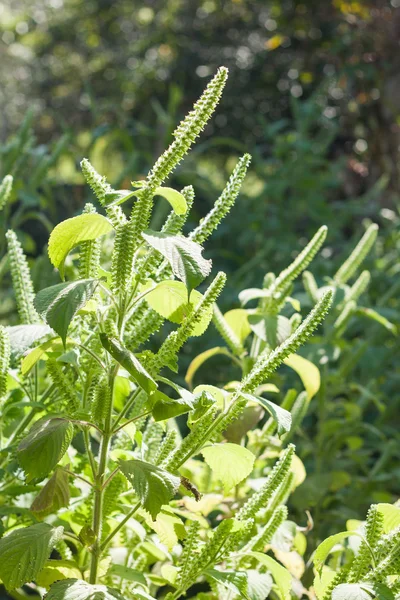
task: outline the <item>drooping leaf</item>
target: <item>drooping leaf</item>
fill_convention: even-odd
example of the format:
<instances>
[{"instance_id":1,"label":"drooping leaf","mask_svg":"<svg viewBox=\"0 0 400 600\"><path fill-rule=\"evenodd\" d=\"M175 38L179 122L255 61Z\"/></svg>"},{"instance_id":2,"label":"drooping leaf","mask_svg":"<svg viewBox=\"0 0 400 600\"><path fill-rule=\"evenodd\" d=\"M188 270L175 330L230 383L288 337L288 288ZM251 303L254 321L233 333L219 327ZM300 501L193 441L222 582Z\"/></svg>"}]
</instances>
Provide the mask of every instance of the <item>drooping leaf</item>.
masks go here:
<instances>
[{"instance_id":1,"label":"drooping leaf","mask_svg":"<svg viewBox=\"0 0 400 600\"><path fill-rule=\"evenodd\" d=\"M174 211L178 215L184 215L187 211L187 203L185 197L179 192L172 188L159 186L155 191L155 194L163 197L168 201Z\"/></svg>"},{"instance_id":2,"label":"drooping leaf","mask_svg":"<svg viewBox=\"0 0 400 600\"><path fill-rule=\"evenodd\" d=\"M52 332L52 329L47 325L30 324L26 325L21 325L9 327L7 329L7 333L9 334L11 354L11 359L16 359L22 356L33 344Z\"/></svg>"},{"instance_id":3,"label":"drooping leaf","mask_svg":"<svg viewBox=\"0 0 400 600\"><path fill-rule=\"evenodd\" d=\"M219 354L223 354L229 356L230 355L226 348L222 347L215 347L201 353L193 359L188 368L185 378L185 380L189 387L191 388L194 376L197 371L202 365L206 361L214 356Z\"/></svg>"},{"instance_id":4,"label":"drooping leaf","mask_svg":"<svg viewBox=\"0 0 400 600\"><path fill-rule=\"evenodd\" d=\"M249 555L255 558L262 564L266 566L271 574L278 588L282 600L290 600L291 596L292 582L292 578L288 570L282 566L274 559L266 554L259 552L250 552Z\"/></svg>"},{"instance_id":5,"label":"drooping leaf","mask_svg":"<svg viewBox=\"0 0 400 600\"><path fill-rule=\"evenodd\" d=\"M295 371L301 378L309 400L319 391L321 379L319 369L311 362L299 355L295 354L290 354L284 361L284 363Z\"/></svg>"},{"instance_id":6,"label":"drooping leaf","mask_svg":"<svg viewBox=\"0 0 400 600\"><path fill-rule=\"evenodd\" d=\"M47 560L45 565L36 578L36 583L40 586L45 588L48 590L52 584L60 580L76 578L81 578L82 574L78 566L72 560Z\"/></svg>"},{"instance_id":7,"label":"drooping leaf","mask_svg":"<svg viewBox=\"0 0 400 600\"><path fill-rule=\"evenodd\" d=\"M267 410L276 422L278 426L278 433L279 435L290 430L292 422L292 417L290 412L269 400L260 396L256 396L249 394L242 394L242 396L250 401L255 402L262 406L266 410Z\"/></svg>"},{"instance_id":8,"label":"drooping leaf","mask_svg":"<svg viewBox=\"0 0 400 600\"><path fill-rule=\"evenodd\" d=\"M290 320L285 317L280 315L272 315L254 314L248 316L248 322L251 329L260 339L267 343L273 348L283 343L292 333Z\"/></svg>"},{"instance_id":9,"label":"drooping leaf","mask_svg":"<svg viewBox=\"0 0 400 600\"><path fill-rule=\"evenodd\" d=\"M8 590L13 590L26 583L33 581L43 567L51 552L56 543L60 540L63 532L63 527L53 527L44 523L40 523L27 527L18 529L0 540L0 578Z\"/></svg>"},{"instance_id":10,"label":"drooping leaf","mask_svg":"<svg viewBox=\"0 0 400 600\"><path fill-rule=\"evenodd\" d=\"M48 353L53 352L57 352L62 353L64 350L64 345L60 337L56 337L49 340L41 344L35 348L26 355L21 362L21 372L23 376L27 375L39 360L46 358ZM74 340L70 339L66 339L66 347L70 346L75 344Z\"/></svg>"},{"instance_id":11,"label":"drooping leaf","mask_svg":"<svg viewBox=\"0 0 400 600\"><path fill-rule=\"evenodd\" d=\"M60 508L69 506L70 496L68 474L63 468L57 468L52 476L40 491L31 505L31 511L38 514L39 517L43 517L53 512L57 512Z\"/></svg>"},{"instance_id":12,"label":"drooping leaf","mask_svg":"<svg viewBox=\"0 0 400 600\"><path fill-rule=\"evenodd\" d=\"M193 290L190 295L190 302L188 299L188 291L184 283L173 280L165 280L157 284L153 290L146 294L145 298L150 307L163 317L174 323L181 323L193 308L202 300L203 296L199 291ZM201 336L207 328L212 318L212 306L210 309L195 326L191 336Z\"/></svg>"},{"instance_id":13,"label":"drooping leaf","mask_svg":"<svg viewBox=\"0 0 400 600\"><path fill-rule=\"evenodd\" d=\"M103 585L93 585L79 579L66 579L52 584L45 600L124 600L123 596L118 591Z\"/></svg>"},{"instance_id":14,"label":"drooping leaf","mask_svg":"<svg viewBox=\"0 0 400 600\"><path fill-rule=\"evenodd\" d=\"M72 440L74 429L72 424L66 419L56 417L51 419L46 418L42 419L34 424L28 434L20 443L17 450L17 458L26 475L26 478L28 482L35 478L42 478L49 474L51 470L55 467L67 450L69 445Z\"/></svg>"},{"instance_id":15,"label":"drooping leaf","mask_svg":"<svg viewBox=\"0 0 400 600\"><path fill-rule=\"evenodd\" d=\"M313 584L314 591L318 599L318 600L322 600L325 594L327 589L330 585L334 578L336 574L334 570L329 567L324 565L321 571L316 573Z\"/></svg>"},{"instance_id":16,"label":"drooping leaf","mask_svg":"<svg viewBox=\"0 0 400 600\"><path fill-rule=\"evenodd\" d=\"M249 302L254 299L257 299L263 297L267 297L270 295L268 291L268 290L256 288L251 288L243 290L239 293L239 299L242 305L243 306L244 306Z\"/></svg>"},{"instance_id":17,"label":"drooping leaf","mask_svg":"<svg viewBox=\"0 0 400 600\"><path fill-rule=\"evenodd\" d=\"M153 392L157 389L157 384L133 353L123 347L119 341L106 335L105 333L100 333L100 340L104 348L110 353L112 357L124 367L137 383L143 389L149 394Z\"/></svg>"},{"instance_id":18,"label":"drooping leaf","mask_svg":"<svg viewBox=\"0 0 400 600\"><path fill-rule=\"evenodd\" d=\"M143 461L135 460L126 461L120 460L120 467L122 472L131 484L143 508L148 511L154 520L160 511L162 506L168 504L171 499L175 494L180 484L180 478L173 475L164 469Z\"/></svg>"},{"instance_id":19,"label":"drooping leaf","mask_svg":"<svg viewBox=\"0 0 400 600\"><path fill-rule=\"evenodd\" d=\"M234 309L229 311L224 314L224 318L241 343L243 343L251 332L251 328L249 324L248 313L246 310L238 308L240 309Z\"/></svg>"},{"instance_id":20,"label":"drooping leaf","mask_svg":"<svg viewBox=\"0 0 400 600\"><path fill-rule=\"evenodd\" d=\"M172 236L165 233L148 230L142 235L148 244L157 250L167 259L170 264L175 277L184 282L188 290L189 296L192 290L198 286L209 274L211 270L211 260L207 260L202 257L203 248L198 244L182 236Z\"/></svg>"},{"instance_id":21,"label":"drooping leaf","mask_svg":"<svg viewBox=\"0 0 400 600\"><path fill-rule=\"evenodd\" d=\"M90 299L93 295L99 282L95 279L85 279L67 283L62 283L42 290L35 296L34 305L37 311L60 336L65 346L68 329L71 321L75 315Z\"/></svg>"},{"instance_id":22,"label":"drooping leaf","mask_svg":"<svg viewBox=\"0 0 400 600\"><path fill-rule=\"evenodd\" d=\"M205 447L201 450L205 461L213 471L217 479L221 480L226 493L231 489L246 478L251 472L253 468L255 458L254 454L242 446L230 443L223 443Z\"/></svg>"},{"instance_id":23,"label":"drooping leaf","mask_svg":"<svg viewBox=\"0 0 400 600\"><path fill-rule=\"evenodd\" d=\"M326 559L334 546L341 543L345 539L352 535L356 535L354 531L346 531L344 532L340 532L331 536L327 538L318 546L314 555L314 564L317 571L320 571L322 568Z\"/></svg>"},{"instance_id":24,"label":"drooping leaf","mask_svg":"<svg viewBox=\"0 0 400 600\"><path fill-rule=\"evenodd\" d=\"M163 507L158 514L155 520L152 520L150 516L146 520L148 526L156 532L161 542L170 550L177 544L179 539L183 539L186 535L186 531L182 520L168 507Z\"/></svg>"},{"instance_id":25,"label":"drooping leaf","mask_svg":"<svg viewBox=\"0 0 400 600\"><path fill-rule=\"evenodd\" d=\"M370 308L358 307L356 312L361 316L363 316L378 323L394 335L397 335L397 327L391 322L386 318L375 310Z\"/></svg>"},{"instance_id":26,"label":"drooping leaf","mask_svg":"<svg viewBox=\"0 0 400 600\"><path fill-rule=\"evenodd\" d=\"M113 228L111 223L103 216L97 213L92 213L88 214L83 214L66 220L58 224L53 230L49 238L48 251L50 260L54 267L59 269L61 277L64 278L64 262L67 255L73 248L85 241L94 240L110 232Z\"/></svg>"}]
</instances>

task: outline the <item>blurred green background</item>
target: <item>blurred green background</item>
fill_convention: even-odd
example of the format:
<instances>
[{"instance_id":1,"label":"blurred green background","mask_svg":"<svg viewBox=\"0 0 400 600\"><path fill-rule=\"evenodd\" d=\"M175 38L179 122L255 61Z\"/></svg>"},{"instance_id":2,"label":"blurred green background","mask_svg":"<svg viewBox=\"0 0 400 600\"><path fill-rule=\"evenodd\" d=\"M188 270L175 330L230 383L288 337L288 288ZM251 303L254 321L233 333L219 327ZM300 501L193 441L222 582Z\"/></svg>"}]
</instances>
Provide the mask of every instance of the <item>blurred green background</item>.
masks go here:
<instances>
[{"instance_id":1,"label":"blurred green background","mask_svg":"<svg viewBox=\"0 0 400 600\"><path fill-rule=\"evenodd\" d=\"M15 227L32 262L36 290L57 281L43 252L52 225L79 212L93 197L80 174L79 162L85 155L115 188L130 187L130 181L143 177L170 140L172 129L188 111L220 64L229 67L230 78L216 115L191 153L174 174L170 185L179 188L191 182L197 195L189 227L206 214L221 191L238 157L247 150L254 158L237 205L207 246L206 257L214 259L214 270L225 269L230 277L220 307L225 310L239 306L237 295L242 288L260 286L265 272L283 269L323 223L329 226L328 242L312 267L320 285L333 274L372 220L380 225L379 241L365 266L372 272L372 283L363 304L375 307L397 327L400 322L399 294L400 86L400 1L294 0L148 0L11 0L0 3L0 178L11 172L15 182L12 198L0 227ZM301 515L313 496L324 516L329 509L323 534L336 532L345 517L362 517L371 501L394 501L399 494L398 391L400 382L398 339L375 323L355 319L344 339L324 340L331 362L322 368L327 397L322 421L312 406L297 447L311 477L294 504ZM14 311L4 258L0 263L0 277L3 283L0 319L11 319ZM186 346L187 363L196 352L221 343L212 327L205 337ZM228 381L227 365L222 362L209 374L218 385ZM163 207L158 208L153 226L158 226L163 218ZM304 352L317 361L319 339L314 350ZM315 459L315 439L321 454ZM346 366L359 351L352 368ZM303 302L305 293L294 291ZM329 474L322 484L321 471Z\"/></svg>"}]
</instances>

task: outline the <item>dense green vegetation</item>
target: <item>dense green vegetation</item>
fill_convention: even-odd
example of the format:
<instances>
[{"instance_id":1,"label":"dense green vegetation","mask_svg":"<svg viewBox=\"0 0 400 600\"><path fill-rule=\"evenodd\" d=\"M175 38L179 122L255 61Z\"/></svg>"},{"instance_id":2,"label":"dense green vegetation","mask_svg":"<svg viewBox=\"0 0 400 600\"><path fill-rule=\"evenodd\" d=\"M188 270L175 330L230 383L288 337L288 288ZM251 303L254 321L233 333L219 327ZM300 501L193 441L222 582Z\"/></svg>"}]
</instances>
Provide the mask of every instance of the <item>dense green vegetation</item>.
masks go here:
<instances>
[{"instance_id":1,"label":"dense green vegetation","mask_svg":"<svg viewBox=\"0 0 400 600\"><path fill-rule=\"evenodd\" d=\"M231 1L118 3L38 0L2 7L2 40L5 46L1 96L5 116L0 153L0 476L0 580L6 599L48 595L49 600L99 598L278 599L359 600L400 598L400 546L398 392L400 383L398 332L399 323L398 110L396 104L396 3L290 3ZM216 73L192 112L175 128L203 86Z\"/></svg>"}]
</instances>

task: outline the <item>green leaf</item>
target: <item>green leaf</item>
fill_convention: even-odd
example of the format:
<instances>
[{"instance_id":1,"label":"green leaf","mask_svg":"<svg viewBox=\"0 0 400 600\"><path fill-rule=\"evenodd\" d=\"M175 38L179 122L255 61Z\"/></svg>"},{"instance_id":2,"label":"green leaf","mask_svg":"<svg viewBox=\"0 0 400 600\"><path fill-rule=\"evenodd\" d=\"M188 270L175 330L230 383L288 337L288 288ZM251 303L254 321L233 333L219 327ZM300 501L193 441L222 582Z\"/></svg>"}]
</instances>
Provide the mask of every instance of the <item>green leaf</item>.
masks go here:
<instances>
[{"instance_id":1,"label":"green leaf","mask_svg":"<svg viewBox=\"0 0 400 600\"><path fill-rule=\"evenodd\" d=\"M290 320L285 317L280 315L270 315L254 314L248 316L248 322L251 329L260 339L267 343L273 348L283 343L292 333Z\"/></svg>"},{"instance_id":2,"label":"green leaf","mask_svg":"<svg viewBox=\"0 0 400 600\"><path fill-rule=\"evenodd\" d=\"M50 260L54 267L58 268L62 279L64 278L64 262L67 255L73 248L85 241L94 240L110 232L113 228L111 223L102 215L95 213L83 214L66 220L57 225L53 230L49 238L48 251Z\"/></svg>"},{"instance_id":3,"label":"green leaf","mask_svg":"<svg viewBox=\"0 0 400 600\"><path fill-rule=\"evenodd\" d=\"M201 451L205 461L213 471L217 479L221 480L226 493L231 489L246 478L252 471L255 459L254 454L242 446L230 443L223 443L205 447Z\"/></svg>"},{"instance_id":4,"label":"green leaf","mask_svg":"<svg viewBox=\"0 0 400 600\"><path fill-rule=\"evenodd\" d=\"M211 260L207 260L202 257L203 248L198 244L182 236L172 236L165 233L148 230L142 235L148 244L157 250L167 259L170 264L175 277L184 282L188 290L189 296L192 290L198 286L209 274L211 270Z\"/></svg>"},{"instance_id":5,"label":"green leaf","mask_svg":"<svg viewBox=\"0 0 400 600\"><path fill-rule=\"evenodd\" d=\"M22 356L33 344L54 331L47 325L30 324L32 325L21 325L9 327L7 329L7 333L9 334L11 354L11 359L16 359Z\"/></svg>"},{"instance_id":6,"label":"green leaf","mask_svg":"<svg viewBox=\"0 0 400 600\"><path fill-rule=\"evenodd\" d=\"M266 410L267 410L278 425L278 433L279 435L290 430L292 423L292 417L290 412L282 408L278 405L260 396L256 396L249 394L241 394L242 396L250 401L255 402L262 406Z\"/></svg>"},{"instance_id":7,"label":"green leaf","mask_svg":"<svg viewBox=\"0 0 400 600\"><path fill-rule=\"evenodd\" d=\"M60 336L65 346L69 324L75 315L90 299L93 295L99 283L97 279L85 279L67 283L63 283L43 289L35 296L34 305L37 311Z\"/></svg>"},{"instance_id":8,"label":"green leaf","mask_svg":"<svg viewBox=\"0 0 400 600\"><path fill-rule=\"evenodd\" d=\"M119 460L120 466L122 472L131 484L143 508L148 511L154 520L155 520L163 505L167 505L175 494L180 484L180 478L173 475L164 469L140 460L133 460L127 461Z\"/></svg>"},{"instance_id":9,"label":"green leaf","mask_svg":"<svg viewBox=\"0 0 400 600\"><path fill-rule=\"evenodd\" d=\"M146 294L145 298L150 307L163 317L174 323L180 324L194 307L202 300L203 296L199 291L193 290L190 295L190 301L188 301L188 291L186 287L182 282L171 280L166 280L159 283L153 290ZM207 328L212 318L212 306L210 309L195 326L191 336L201 336Z\"/></svg>"},{"instance_id":10,"label":"green leaf","mask_svg":"<svg viewBox=\"0 0 400 600\"><path fill-rule=\"evenodd\" d=\"M363 316L372 320L378 323L394 335L397 335L397 327L391 322L382 315L375 310L370 308L358 307L356 311L357 315Z\"/></svg>"},{"instance_id":11,"label":"green leaf","mask_svg":"<svg viewBox=\"0 0 400 600\"><path fill-rule=\"evenodd\" d=\"M133 569L120 564L112 564L108 571L108 575L114 575L122 578L128 581L134 582L147 587L147 583L146 579L143 574L139 571Z\"/></svg>"},{"instance_id":12,"label":"green leaf","mask_svg":"<svg viewBox=\"0 0 400 600\"><path fill-rule=\"evenodd\" d=\"M356 535L356 532L352 531L348 531L344 532L340 532L329 537L324 540L317 548L314 555L314 564L317 571L321 571L322 568L326 559L334 546L341 543L342 541L352 535Z\"/></svg>"},{"instance_id":13,"label":"green leaf","mask_svg":"<svg viewBox=\"0 0 400 600\"><path fill-rule=\"evenodd\" d=\"M250 600L250 597L247 592L247 575L245 571L221 571L214 569L207 569L205 572L206 575L224 586L224 587L233 592L240 595L240 597Z\"/></svg>"},{"instance_id":14,"label":"green leaf","mask_svg":"<svg viewBox=\"0 0 400 600\"><path fill-rule=\"evenodd\" d=\"M0 540L0 578L7 589L13 590L26 583L33 581L44 566L55 544L61 539L63 531L63 527L53 527L44 523L40 523L28 527L19 529L14 531L9 535Z\"/></svg>"},{"instance_id":15,"label":"green leaf","mask_svg":"<svg viewBox=\"0 0 400 600\"><path fill-rule=\"evenodd\" d=\"M333 589L332 594L332 600L369 600L373 599L382 600L394 600L394 593L388 588L381 584L369 584L365 583L357 584L340 584Z\"/></svg>"},{"instance_id":16,"label":"green leaf","mask_svg":"<svg viewBox=\"0 0 400 600\"><path fill-rule=\"evenodd\" d=\"M57 468L52 476L49 480L43 487L31 505L31 511L38 514L38 516L43 517L53 512L57 512L60 508L69 506L70 496L68 473L62 468Z\"/></svg>"},{"instance_id":17,"label":"green leaf","mask_svg":"<svg viewBox=\"0 0 400 600\"><path fill-rule=\"evenodd\" d=\"M82 580L74 579L66 579L55 583L51 586L49 591L46 596L46 600L124 600L124 598L118 591L103 585L92 585Z\"/></svg>"},{"instance_id":18,"label":"green leaf","mask_svg":"<svg viewBox=\"0 0 400 600\"><path fill-rule=\"evenodd\" d=\"M47 560L45 565L36 578L36 584L48 590L52 584L58 581L66 579L78 578L82 577L79 567L73 561L67 560Z\"/></svg>"},{"instance_id":19,"label":"green leaf","mask_svg":"<svg viewBox=\"0 0 400 600\"><path fill-rule=\"evenodd\" d=\"M242 344L251 332L251 328L249 324L248 313L245 309L234 309L229 311L224 314L224 318Z\"/></svg>"},{"instance_id":20,"label":"green leaf","mask_svg":"<svg viewBox=\"0 0 400 600\"><path fill-rule=\"evenodd\" d=\"M67 450L73 437L74 429L72 424L65 419L56 417L42 419L34 424L29 433L20 443L17 450L17 457L20 464L26 474L26 478L28 482L35 478L42 478L48 475L51 470L55 467Z\"/></svg>"},{"instance_id":21,"label":"green leaf","mask_svg":"<svg viewBox=\"0 0 400 600\"><path fill-rule=\"evenodd\" d=\"M239 299L243 307L244 306L253 299L257 299L263 297L269 297L270 295L269 291L265 289L251 288L243 290L239 293Z\"/></svg>"},{"instance_id":22,"label":"green leaf","mask_svg":"<svg viewBox=\"0 0 400 600\"><path fill-rule=\"evenodd\" d=\"M186 532L183 522L169 507L164 507L157 515L156 519L152 520L150 516L146 519L148 526L156 532L162 544L164 544L170 551L177 544L179 539L185 538Z\"/></svg>"},{"instance_id":23,"label":"green leaf","mask_svg":"<svg viewBox=\"0 0 400 600\"><path fill-rule=\"evenodd\" d=\"M282 600L290 600L291 596L292 582L292 578L288 570L282 566L275 560L271 557L260 552L249 552L248 555L256 558L259 562L267 567L273 578L278 588Z\"/></svg>"},{"instance_id":24,"label":"green leaf","mask_svg":"<svg viewBox=\"0 0 400 600\"><path fill-rule=\"evenodd\" d=\"M313 584L314 591L318 599L318 600L322 600L328 588L332 582L335 577L336 572L325 564L321 571L316 573Z\"/></svg>"},{"instance_id":25,"label":"green leaf","mask_svg":"<svg viewBox=\"0 0 400 600\"><path fill-rule=\"evenodd\" d=\"M56 337L49 340L41 344L26 355L21 362L21 372L24 376L28 374L38 361L42 359L46 359L48 353L63 353L65 348L60 337ZM68 339L66 341L66 347L75 344L74 340Z\"/></svg>"},{"instance_id":26,"label":"green leaf","mask_svg":"<svg viewBox=\"0 0 400 600\"><path fill-rule=\"evenodd\" d=\"M156 422L166 420L188 412L194 408L193 402L190 400L181 398L175 399L170 398L165 394L157 390L152 396L152 400L156 401L153 407L152 412L153 417Z\"/></svg>"},{"instance_id":27,"label":"green leaf","mask_svg":"<svg viewBox=\"0 0 400 600\"><path fill-rule=\"evenodd\" d=\"M247 592L250 600L264 600L269 597L272 588L273 582L271 575L268 573L259 573L258 571L251 569L246 569L247 581Z\"/></svg>"},{"instance_id":28,"label":"green leaf","mask_svg":"<svg viewBox=\"0 0 400 600\"><path fill-rule=\"evenodd\" d=\"M284 364L293 369L301 378L309 400L319 391L321 379L319 370L313 363L297 354L291 354L284 360Z\"/></svg>"},{"instance_id":29,"label":"green leaf","mask_svg":"<svg viewBox=\"0 0 400 600\"><path fill-rule=\"evenodd\" d=\"M190 364L186 373L185 380L189 387L193 386L192 385L193 379L195 374L200 367L210 358L216 355L221 354L225 355L230 356L229 352L226 348L222 347L215 347L201 353L194 358Z\"/></svg>"},{"instance_id":30,"label":"green leaf","mask_svg":"<svg viewBox=\"0 0 400 600\"><path fill-rule=\"evenodd\" d=\"M185 197L181 193L176 190L172 188L166 187L157 187L154 195L158 195L164 197L169 203L174 211L178 215L182 215L186 214L187 210L187 203Z\"/></svg>"},{"instance_id":31,"label":"green leaf","mask_svg":"<svg viewBox=\"0 0 400 600\"><path fill-rule=\"evenodd\" d=\"M149 394L153 392L158 388L157 384L133 353L123 347L119 341L106 335L105 333L100 333L100 340L103 346L111 355L116 361L120 363L123 368L132 376L139 386Z\"/></svg>"},{"instance_id":32,"label":"green leaf","mask_svg":"<svg viewBox=\"0 0 400 600\"><path fill-rule=\"evenodd\" d=\"M380 503L376 505L378 510L383 516L383 532L387 533L394 529L400 525L400 508L391 504L387 503Z\"/></svg>"}]
</instances>

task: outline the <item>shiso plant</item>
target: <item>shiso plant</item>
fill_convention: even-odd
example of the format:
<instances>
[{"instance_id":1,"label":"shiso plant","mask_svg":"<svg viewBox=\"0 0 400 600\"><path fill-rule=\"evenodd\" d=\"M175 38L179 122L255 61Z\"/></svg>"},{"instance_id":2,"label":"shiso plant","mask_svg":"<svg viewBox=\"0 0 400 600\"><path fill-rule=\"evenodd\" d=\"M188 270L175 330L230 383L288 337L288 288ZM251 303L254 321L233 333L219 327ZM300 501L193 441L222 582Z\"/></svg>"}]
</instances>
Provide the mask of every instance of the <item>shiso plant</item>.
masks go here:
<instances>
[{"instance_id":1,"label":"shiso plant","mask_svg":"<svg viewBox=\"0 0 400 600\"><path fill-rule=\"evenodd\" d=\"M208 385L182 387L176 380L180 350L190 337L201 335L213 319L231 347L242 343L232 335L216 305L227 278L218 272L202 294L196 288L212 273L211 261L203 258L203 244L230 210L237 196L251 158L244 154L210 213L187 236L182 233L195 193L190 186L178 191L163 185L204 128L219 101L228 73L221 67L191 111L174 132L173 141L143 181L132 183L133 191L114 190L85 158L80 165L97 203L86 205L81 214L58 224L49 235L48 255L62 282L35 292L25 256L15 231L7 231L7 251L20 325L0 328L0 580L14 599L45 595L48 600L165 598L175 600L186 595L199 598L291 598L292 576L283 565L267 553L280 527L288 528L286 500L301 479L298 460L288 438L296 409L290 398L280 407L263 396L274 388L267 380L284 361L296 365L296 350L309 339L331 306L332 290L327 288L303 321L297 313L283 326L277 315L283 302L294 302L288 295L292 280L308 265L327 233L323 227L294 263L275 279L268 275L268 293L261 298L272 309L273 320L262 325L270 337L251 352L241 380L220 388ZM275 452L264 452L262 436L251 436L239 426L248 407L260 407L271 416L263 432L275 438ZM149 229L155 197L164 197L172 208L160 232ZM176 325L154 352L145 345L166 319ZM253 489L245 480L254 470L260 475Z\"/></svg>"}]
</instances>

